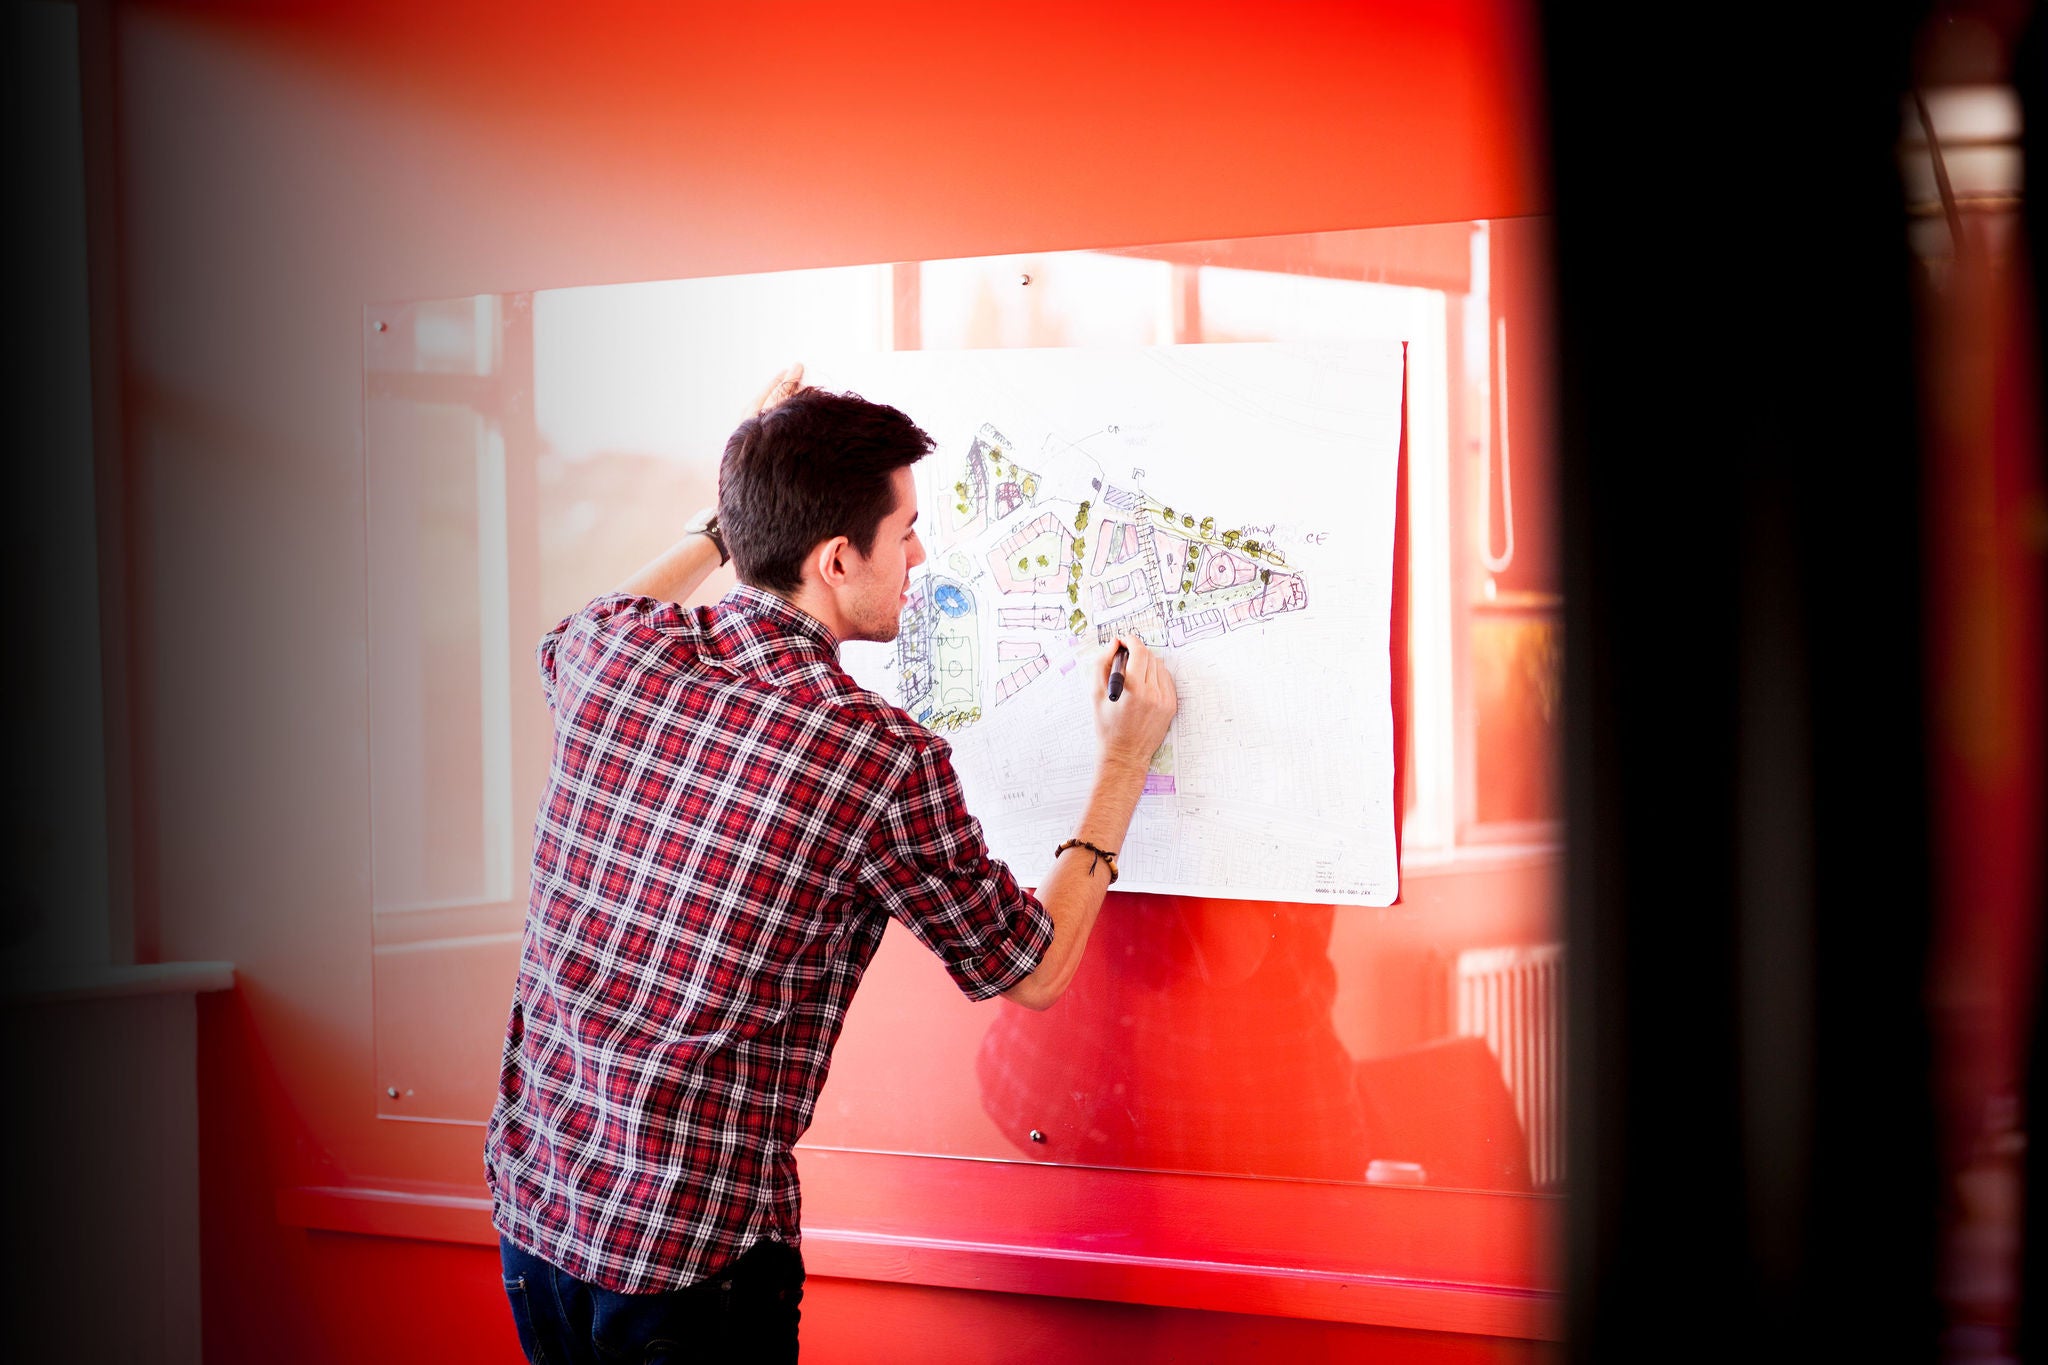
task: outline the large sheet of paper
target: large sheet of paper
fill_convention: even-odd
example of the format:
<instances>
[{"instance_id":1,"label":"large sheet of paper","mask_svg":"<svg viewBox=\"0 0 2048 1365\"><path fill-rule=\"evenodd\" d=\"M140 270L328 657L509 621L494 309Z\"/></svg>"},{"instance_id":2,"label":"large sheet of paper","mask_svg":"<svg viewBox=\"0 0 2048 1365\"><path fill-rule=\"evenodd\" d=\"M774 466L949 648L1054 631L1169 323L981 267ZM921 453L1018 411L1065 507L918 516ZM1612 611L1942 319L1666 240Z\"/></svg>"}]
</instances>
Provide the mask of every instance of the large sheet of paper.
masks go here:
<instances>
[{"instance_id":1,"label":"large sheet of paper","mask_svg":"<svg viewBox=\"0 0 2048 1365\"><path fill-rule=\"evenodd\" d=\"M900 407L936 438L936 453L916 466L927 555L894 645L848 644L842 658L856 677L953 743L956 769L993 850L1029 885L1041 878L1056 844L1071 836L1097 767L1090 666L1118 633L1136 633L1164 656L1177 682L1181 706L1122 850L1119 888L1255 899L1387 905L1397 895L1388 629L1404 358L1399 342L1318 346L1258 343L1105 351L1070 349L884 353L821 359L811 381Z\"/></svg>"}]
</instances>

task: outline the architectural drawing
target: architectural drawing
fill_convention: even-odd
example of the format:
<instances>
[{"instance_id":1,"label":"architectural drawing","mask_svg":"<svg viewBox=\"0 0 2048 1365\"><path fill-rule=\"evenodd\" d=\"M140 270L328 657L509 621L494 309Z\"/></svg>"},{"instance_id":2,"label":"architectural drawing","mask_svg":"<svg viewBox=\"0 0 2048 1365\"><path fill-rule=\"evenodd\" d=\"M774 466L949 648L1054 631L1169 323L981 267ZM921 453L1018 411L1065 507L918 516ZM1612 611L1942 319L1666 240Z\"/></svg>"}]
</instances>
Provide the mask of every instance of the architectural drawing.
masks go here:
<instances>
[{"instance_id":1,"label":"architectural drawing","mask_svg":"<svg viewBox=\"0 0 2048 1365\"><path fill-rule=\"evenodd\" d=\"M1155 648L1191 645L1308 606L1308 590L1302 575L1289 571L1284 550L1230 518L1182 512L1139 487L1088 481L1107 511L1096 512L1096 497L1069 498L1045 487L1038 473L1018 463L1013 442L995 425L984 421L964 450L936 456L942 503L932 553L946 551L948 563L985 564L987 586L998 602L994 630L994 704L1004 704L1051 667L1037 632L1063 632L1104 644L1133 635ZM902 706L928 727L950 732L983 720L976 640L981 628L971 587L935 572L914 586L894 653Z\"/></svg>"},{"instance_id":2,"label":"architectural drawing","mask_svg":"<svg viewBox=\"0 0 2048 1365\"><path fill-rule=\"evenodd\" d=\"M915 578L892 646L847 645L842 657L857 677L953 743L956 768L995 850L1028 882L1078 810L1093 770L1092 687L1102 650L1119 638L1141 638L1170 662L1183 700L1174 733L1156 758L1124 858L1125 888L1387 904L1395 891L1387 628L1402 356L1388 347L1202 346L1119 352L1044 351L880 354L813 366L817 380L900 406L933 435L938 449L917 467L927 564Z\"/></svg>"}]
</instances>

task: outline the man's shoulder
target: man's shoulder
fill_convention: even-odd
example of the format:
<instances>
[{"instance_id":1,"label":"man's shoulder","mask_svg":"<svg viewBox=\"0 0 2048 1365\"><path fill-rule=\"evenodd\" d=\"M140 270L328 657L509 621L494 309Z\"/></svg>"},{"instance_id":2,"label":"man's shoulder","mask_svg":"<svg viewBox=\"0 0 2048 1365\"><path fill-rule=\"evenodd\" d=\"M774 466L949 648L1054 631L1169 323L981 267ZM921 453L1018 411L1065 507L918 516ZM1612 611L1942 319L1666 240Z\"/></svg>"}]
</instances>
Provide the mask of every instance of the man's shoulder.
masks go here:
<instances>
[{"instance_id":1,"label":"man's shoulder","mask_svg":"<svg viewBox=\"0 0 2048 1365\"><path fill-rule=\"evenodd\" d=\"M785 706L829 715L836 727L857 733L866 743L901 754L905 766L951 752L947 742L883 696L857 682L821 643L785 622L747 609L747 603L733 599L690 608L643 597L610 594L593 599L558 629L646 642L647 650L634 650L643 669L660 670L688 659L717 673L740 675L778 695Z\"/></svg>"},{"instance_id":2,"label":"man's shoulder","mask_svg":"<svg viewBox=\"0 0 2048 1365\"><path fill-rule=\"evenodd\" d=\"M934 744L944 746L945 741L920 724L901 708L880 695L862 686L841 670L835 703L848 721L872 728L890 742L916 753L927 752Z\"/></svg>"},{"instance_id":3,"label":"man's shoulder","mask_svg":"<svg viewBox=\"0 0 2048 1365\"><path fill-rule=\"evenodd\" d=\"M805 670L806 704L831 712L835 723L859 731L883 747L903 753L907 762L929 751L932 745L945 742L880 694L862 685L835 661L821 661Z\"/></svg>"},{"instance_id":4,"label":"man's shoulder","mask_svg":"<svg viewBox=\"0 0 2048 1365\"><path fill-rule=\"evenodd\" d=\"M705 610L705 649L782 694L788 705L830 714L835 724L855 730L889 747L923 752L938 738L899 707L855 679L842 664L835 650L804 628L782 618L749 611L746 603L731 599Z\"/></svg>"}]
</instances>

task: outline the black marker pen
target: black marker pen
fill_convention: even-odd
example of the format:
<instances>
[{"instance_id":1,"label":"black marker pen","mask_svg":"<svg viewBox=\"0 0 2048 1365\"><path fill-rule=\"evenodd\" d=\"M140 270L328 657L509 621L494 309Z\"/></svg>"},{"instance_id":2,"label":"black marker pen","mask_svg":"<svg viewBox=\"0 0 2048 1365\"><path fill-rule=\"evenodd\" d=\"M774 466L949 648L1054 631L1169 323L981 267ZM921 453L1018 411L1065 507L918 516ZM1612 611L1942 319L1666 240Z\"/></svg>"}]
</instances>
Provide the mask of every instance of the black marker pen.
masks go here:
<instances>
[{"instance_id":1,"label":"black marker pen","mask_svg":"<svg viewBox=\"0 0 2048 1365\"><path fill-rule=\"evenodd\" d=\"M1126 645L1119 643L1112 660L1107 683L1107 699L1113 702L1119 699L1125 684L1125 665L1129 656L1129 651Z\"/></svg>"}]
</instances>

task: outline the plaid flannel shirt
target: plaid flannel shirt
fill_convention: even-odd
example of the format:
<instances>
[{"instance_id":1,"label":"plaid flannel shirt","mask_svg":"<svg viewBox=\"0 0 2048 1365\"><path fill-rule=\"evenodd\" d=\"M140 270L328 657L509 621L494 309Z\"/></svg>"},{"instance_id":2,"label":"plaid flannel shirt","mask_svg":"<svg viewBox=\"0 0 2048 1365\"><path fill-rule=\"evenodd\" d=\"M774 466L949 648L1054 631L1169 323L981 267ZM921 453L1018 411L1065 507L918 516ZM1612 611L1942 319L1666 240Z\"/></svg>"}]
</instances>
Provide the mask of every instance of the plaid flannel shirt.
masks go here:
<instances>
[{"instance_id":1,"label":"plaid flannel shirt","mask_svg":"<svg viewBox=\"0 0 2048 1365\"><path fill-rule=\"evenodd\" d=\"M621 595L598 598L544 637L538 655L556 725L552 769L537 821L529 911L485 1154L497 1228L513 1242L584 1280L624 1293L683 1287L717 1271L762 1238L799 1241L799 1192L792 1146L808 1126L849 1001L892 915L932 949L970 999L991 998L1033 972L1052 936L1045 910L986 849L979 823L967 813L947 743L854 682L837 665L837 642L821 623L772 594L742 586L714 607L691 609Z\"/></svg>"}]
</instances>

